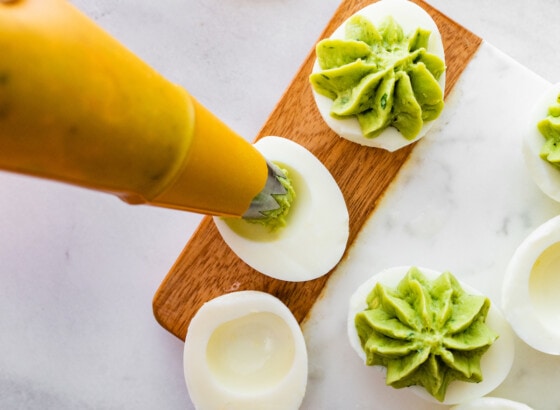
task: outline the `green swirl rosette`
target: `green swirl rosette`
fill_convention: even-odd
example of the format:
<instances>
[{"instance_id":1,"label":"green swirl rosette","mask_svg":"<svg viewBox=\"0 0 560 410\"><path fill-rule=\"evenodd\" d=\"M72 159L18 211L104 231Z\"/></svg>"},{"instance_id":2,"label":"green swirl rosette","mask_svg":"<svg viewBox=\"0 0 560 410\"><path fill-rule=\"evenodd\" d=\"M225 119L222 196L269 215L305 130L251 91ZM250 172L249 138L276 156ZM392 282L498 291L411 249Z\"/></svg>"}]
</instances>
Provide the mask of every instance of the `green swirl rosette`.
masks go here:
<instances>
[{"instance_id":1,"label":"green swirl rosette","mask_svg":"<svg viewBox=\"0 0 560 410\"><path fill-rule=\"evenodd\" d=\"M344 39L325 39L319 42L316 47L317 60L320 69L310 75L310 82L315 92L333 100L330 114L335 118L343 119L356 116L363 135L367 138L377 137L389 126L395 127L406 139L412 140L419 134L424 123L436 119L444 108L443 93L438 80L445 70L445 63L440 57L427 51L431 31L419 28L407 36L400 25L389 15L377 28L364 16L356 14L345 25Z\"/></svg>"},{"instance_id":2,"label":"green swirl rosette","mask_svg":"<svg viewBox=\"0 0 560 410\"><path fill-rule=\"evenodd\" d=\"M560 95L557 95L556 102L549 106L547 114L545 118L538 122L537 127L542 136L546 139L539 156L560 170Z\"/></svg>"},{"instance_id":3,"label":"green swirl rosette","mask_svg":"<svg viewBox=\"0 0 560 410\"><path fill-rule=\"evenodd\" d=\"M378 282L366 298L367 308L356 314L354 323L362 347L365 353L367 365L378 365L386 368L386 383L396 389L416 385L422 386L439 401L444 401L448 385L455 380L475 383L482 382L481 358L499 335L487 326L486 319L490 306L490 300L484 296L467 294L453 275L447 272L430 281L418 269L413 266L395 288L386 287Z\"/></svg>"}]
</instances>

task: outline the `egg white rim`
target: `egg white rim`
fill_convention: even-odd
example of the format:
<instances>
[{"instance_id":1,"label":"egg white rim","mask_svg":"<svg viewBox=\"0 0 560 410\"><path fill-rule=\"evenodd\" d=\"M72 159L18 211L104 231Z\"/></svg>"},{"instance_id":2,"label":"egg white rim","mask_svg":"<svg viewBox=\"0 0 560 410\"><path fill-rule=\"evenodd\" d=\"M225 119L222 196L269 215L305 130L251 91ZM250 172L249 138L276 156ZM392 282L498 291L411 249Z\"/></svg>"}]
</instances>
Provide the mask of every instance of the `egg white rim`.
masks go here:
<instances>
[{"instance_id":1,"label":"egg white rim","mask_svg":"<svg viewBox=\"0 0 560 410\"><path fill-rule=\"evenodd\" d=\"M432 396L422 386L412 386L408 388L416 394L423 398L434 403L450 405L462 403L485 395L500 385L510 372L514 356L514 342L511 328L498 308L492 302L485 323L500 335L482 357L481 364L483 379L480 383L473 383L454 381L448 387L444 401L440 402ZM397 266L382 270L361 284L352 295L349 302L349 310L347 320L347 330L350 344L365 365L366 358L365 353L362 348L354 324L354 318L357 313L367 308L366 297L378 282L391 287L396 287L412 266ZM416 266L429 280L434 280L443 273L432 269ZM467 293L481 296L480 292L457 278L461 286ZM373 370L385 375L385 368L380 366L370 366Z\"/></svg>"},{"instance_id":2,"label":"egg white rim","mask_svg":"<svg viewBox=\"0 0 560 410\"><path fill-rule=\"evenodd\" d=\"M273 136L267 136L258 140L254 145L268 160L287 169L295 190L296 197L287 218L287 225L276 232L269 232L268 228L241 220L236 220L214 217L214 221L223 239L236 255L247 264L261 273L276 279L297 282L315 279L329 272L341 259L345 251L349 233L349 215L345 201L338 185L326 167L308 150L295 142L285 138ZM243 229L248 229L249 234L239 235ZM237 231L232 228L235 224Z\"/></svg>"},{"instance_id":3,"label":"egg white rim","mask_svg":"<svg viewBox=\"0 0 560 410\"><path fill-rule=\"evenodd\" d=\"M560 83L556 83L546 90L538 100L530 114L527 129L522 140L522 150L526 166L534 182L541 190L545 194L556 201L560 202L560 170L556 168L545 160L541 158L539 154L545 142L545 138L540 132L537 127L537 123L546 118L549 106L555 102L560 92Z\"/></svg>"},{"instance_id":4,"label":"egg white rim","mask_svg":"<svg viewBox=\"0 0 560 410\"><path fill-rule=\"evenodd\" d=\"M217 297L203 304L189 323L184 345L183 360L185 381L192 401L198 409L199 404L209 399L214 401L214 406L224 406L223 399L232 399L241 404L247 409L260 409L263 403L259 400L275 403L278 399L288 396L291 401L288 408L297 409L303 400L306 390L308 370L308 358L305 340L300 326L290 310L284 303L274 296L262 291L247 290L229 293ZM235 393L221 385L212 374L206 359L206 353L207 343L217 327L226 322L257 312L266 312L274 314L283 319L289 328L293 337L295 351L292 367L282 380L274 387L254 395L239 393ZM209 319L217 312L222 319L218 324ZM199 393L203 391L210 391L214 393L211 398L204 394Z\"/></svg>"},{"instance_id":5,"label":"egg white rim","mask_svg":"<svg viewBox=\"0 0 560 410\"><path fill-rule=\"evenodd\" d=\"M553 244L560 242L560 216L556 216L542 224L529 234L517 248L508 264L502 287L502 308L513 329L522 340L533 348L542 352L554 355L560 355L560 330L553 331L550 326L546 326L537 313L532 304L530 293L530 278L534 264L542 253ZM560 301L557 308L560 312Z\"/></svg>"},{"instance_id":6,"label":"egg white rim","mask_svg":"<svg viewBox=\"0 0 560 410\"><path fill-rule=\"evenodd\" d=\"M534 410L526 404L504 398L494 397L486 396L488 397L482 397L466 403L460 404L451 408L451 410L489 410L493 409L500 410Z\"/></svg>"},{"instance_id":7,"label":"egg white rim","mask_svg":"<svg viewBox=\"0 0 560 410\"><path fill-rule=\"evenodd\" d=\"M378 26L382 19L390 15L394 15L396 21L403 29L406 34L419 27L430 30L431 34L428 46L428 51L436 55L445 61L445 54L440 32L436 24L429 14L421 7L407 0L382 0L365 7L353 15L362 15L370 20L374 25ZM318 109L323 119L330 128L340 136L348 140L365 146L381 148L391 152L395 151L418 140L427 134L429 130L437 120L425 122L421 130L415 138L408 140L397 130L393 127L388 127L378 136L374 138L367 138L363 136L357 118L336 119L331 116L330 112L333 101L327 97L318 93L311 87L312 92ZM338 39L344 38L344 28L349 18L342 25L337 28L329 38ZM446 72L444 71L437 82L445 94ZM317 59L312 69L313 73L320 71Z\"/></svg>"}]
</instances>

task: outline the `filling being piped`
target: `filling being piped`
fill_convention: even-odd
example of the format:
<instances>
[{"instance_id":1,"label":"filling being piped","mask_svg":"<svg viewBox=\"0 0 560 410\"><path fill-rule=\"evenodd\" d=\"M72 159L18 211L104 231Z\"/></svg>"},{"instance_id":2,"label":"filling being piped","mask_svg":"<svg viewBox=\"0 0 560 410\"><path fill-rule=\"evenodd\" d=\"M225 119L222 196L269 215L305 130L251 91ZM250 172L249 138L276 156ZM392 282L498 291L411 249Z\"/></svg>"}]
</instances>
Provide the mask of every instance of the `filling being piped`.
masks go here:
<instances>
[{"instance_id":1,"label":"filling being piped","mask_svg":"<svg viewBox=\"0 0 560 410\"><path fill-rule=\"evenodd\" d=\"M242 218L248 222L259 224L268 227L271 231L275 231L286 226L286 219L296 197L295 190L287 170L272 164L273 172L269 174L269 178L272 179L272 186L267 185L263 191L253 199L251 206L253 210Z\"/></svg>"}]
</instances>

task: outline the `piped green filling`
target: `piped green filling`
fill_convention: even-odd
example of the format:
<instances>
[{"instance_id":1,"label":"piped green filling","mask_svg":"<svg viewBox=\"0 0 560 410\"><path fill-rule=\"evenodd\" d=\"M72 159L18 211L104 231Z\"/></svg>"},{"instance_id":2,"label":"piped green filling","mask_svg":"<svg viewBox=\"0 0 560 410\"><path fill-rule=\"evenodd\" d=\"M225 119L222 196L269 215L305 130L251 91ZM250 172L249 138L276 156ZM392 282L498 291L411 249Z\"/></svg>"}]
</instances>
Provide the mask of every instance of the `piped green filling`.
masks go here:
<instances>
[{"instance_id":1,"label":"piped green filling","mask_svg":"<svg viewBox=\"0 0 560 410\"><path fill-rule=\"evenodd\" d=\"M277 179L286 190L286 194L272 194L272 196L278 205L278 208L261 212L262 218L244 218L247 222L259 224L266 226L272 231L275 231L286 226L287 222L287 217L291 208L296 195L292 182L286 169L281 169L281 170L285 177L277 176Z\"/></svg>"},{"instance_id":2,"label":"piped green filling","mask_svg":"<svg viewBox=\"0 0 560 410\"><path fill-rule=\"evenodd\" d=\"M467 294L453 275L446 272L431 282L416 268L411 268L395 289L390 288L378 283L367 297L367 308L355 316L355 324L360 341L366 355L366 364L387 367L386 383L396 389L416 385L422 386L433 396L440 401L444 400L448 386L454 380L476 383L482 381L481 357L499 336L484 323L491 303L487 297Z\"/></svg>"},{"instance_id":3,"label":"piped green filling","mask_svg":"<svg viewBox=\"0 0 560 410\"><path fill-rule=\"evenodd\" d=\"M401 26L390 15L381 23L378 30L368 19L360 15L354 15L345 25L345 39L326 39L319 42L316 47L317 60L321 70L310 75L310 82L316 92L333 100L331 115L336 118L357 117L363 135L367 138L374 138L389 126L396 127L405 138L414 139L420 131L424 122L436 119L444 108L443 93L437 80L445 70L445 64L439 57L426 51L431 31L419 28L409 36L405 35Z\"/></svg>"},{"instance_id":4,"label":"piped green filling","mask_svg":"<svg viewBox=\"0 0 560 410\"><path fill-rule=\"evenodd\" d=\"M537 124L538 129L545 139L545 142L540 153L540 157L559 169L560 169L560 95L558 96L555 103L548 108L547 116Z\"/></svg>"}]
</instances>

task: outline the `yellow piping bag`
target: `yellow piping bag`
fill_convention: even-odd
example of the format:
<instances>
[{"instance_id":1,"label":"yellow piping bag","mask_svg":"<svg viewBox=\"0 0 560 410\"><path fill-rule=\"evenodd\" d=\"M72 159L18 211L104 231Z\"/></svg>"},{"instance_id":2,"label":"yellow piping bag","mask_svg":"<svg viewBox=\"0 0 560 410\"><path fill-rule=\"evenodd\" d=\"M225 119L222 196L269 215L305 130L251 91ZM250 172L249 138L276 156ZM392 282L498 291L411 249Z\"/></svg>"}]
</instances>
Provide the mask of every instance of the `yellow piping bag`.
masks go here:
<instances>
[{"instance_id":1,"label":"yellow piping bag","mask_svg":"<svg viewBox=\"0 0 560 410\"><path fill-rule=\"evenodd\" d=\"M262 205L252 202L281 172L266 161L251 144L235 133L200 104L182 88L164 78L104 31L66 0L0 0L0 169L52 179L114 194L130 204L143 203L213 215L242 216L249 212L256 216Z\"/></svg>"}]
</instances>

